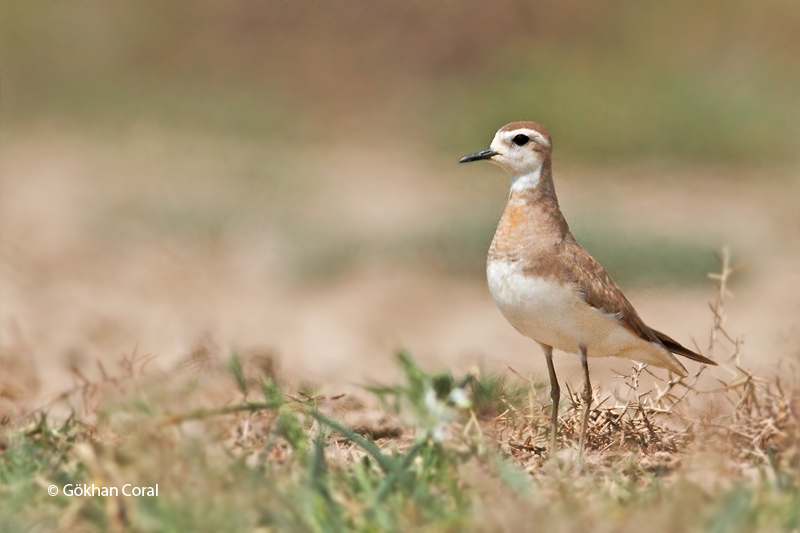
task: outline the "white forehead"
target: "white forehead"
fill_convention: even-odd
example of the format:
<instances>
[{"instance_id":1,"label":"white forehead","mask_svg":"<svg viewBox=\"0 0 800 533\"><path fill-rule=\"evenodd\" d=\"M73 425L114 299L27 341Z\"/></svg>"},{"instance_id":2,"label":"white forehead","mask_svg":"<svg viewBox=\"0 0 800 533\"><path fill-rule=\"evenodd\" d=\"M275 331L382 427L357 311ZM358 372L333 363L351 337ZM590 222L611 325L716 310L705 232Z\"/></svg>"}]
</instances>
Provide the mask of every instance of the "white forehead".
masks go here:
<instances>
[{"instance_id":1,"label":"white forehead","mask_svg":"<svg viewBox=\"0 0 800 533\"><path fill-rule=\"evenodd\" d=\"M549 148L550 144L546 137L537 131L529 128L519 128L517 129L507 131L499 130L495 136L495 141L500 141L506 144L514 137L520 134L525 135L533 141L542 146Z\"/></svg>"}]
</instances>

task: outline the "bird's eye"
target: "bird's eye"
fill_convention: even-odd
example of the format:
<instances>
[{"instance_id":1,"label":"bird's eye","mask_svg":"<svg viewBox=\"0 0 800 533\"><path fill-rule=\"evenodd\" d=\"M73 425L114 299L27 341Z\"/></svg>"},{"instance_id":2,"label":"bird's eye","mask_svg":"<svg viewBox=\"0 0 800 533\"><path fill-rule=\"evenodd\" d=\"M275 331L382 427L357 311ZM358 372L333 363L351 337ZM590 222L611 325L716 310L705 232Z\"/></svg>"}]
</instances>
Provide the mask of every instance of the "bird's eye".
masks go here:
<instances>
[{"instance_id":1,"label":"bird's eye","mask_svg":"<svg viewBox=\"0 0 800 533\"><path fill-rule=\"evenodd\" d=\"M519 134L515 136L514 136L512 140L512 142L518 146L522 146L526 144L530 141L529 137L523 134Z\"/></svg>"}]
</instances>

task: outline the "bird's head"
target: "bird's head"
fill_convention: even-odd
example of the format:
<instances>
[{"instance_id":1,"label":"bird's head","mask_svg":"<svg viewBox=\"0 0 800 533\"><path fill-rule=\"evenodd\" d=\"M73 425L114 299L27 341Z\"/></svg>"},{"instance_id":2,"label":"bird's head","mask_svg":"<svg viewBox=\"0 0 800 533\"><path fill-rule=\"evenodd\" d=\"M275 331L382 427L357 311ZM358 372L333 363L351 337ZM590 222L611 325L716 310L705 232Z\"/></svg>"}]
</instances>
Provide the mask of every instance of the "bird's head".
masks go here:
<instances>
[{"instance_id":1,"label":"bird's head","mask_svg":"<svg viewBox=\"0 0 800 533\"><path fill-rule=\"evenodd\" d=\"M536 172L540 170L544 162L550 158L552 147L551 139L545 127L537 123L528 121L510 123L498 130L489 148L464 157L459 162L463 163L480 160L488 160L502 167L512 176L516 176Z\"/></svg>"}]
</instances>

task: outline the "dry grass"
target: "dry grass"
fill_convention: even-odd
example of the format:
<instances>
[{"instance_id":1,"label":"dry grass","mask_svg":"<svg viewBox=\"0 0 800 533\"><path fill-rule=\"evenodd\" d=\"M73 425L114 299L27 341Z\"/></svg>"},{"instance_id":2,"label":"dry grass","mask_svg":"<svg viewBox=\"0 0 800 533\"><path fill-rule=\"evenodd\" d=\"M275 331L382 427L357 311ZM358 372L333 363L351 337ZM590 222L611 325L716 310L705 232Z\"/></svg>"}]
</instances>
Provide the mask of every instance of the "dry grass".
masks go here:
<instances>
[{"instance_id":1,"label":"dry grass","mask_svg":"<svg viewBox=\"0 0 800 533\"><path fill-rule=\"evenodd\" d=\"M4 530L37 526L67 530L169 530L173 529L378 530L426 526L444 530L515 528L533 517L560 530L631 529L643 512L659 517L675 506L686 506L679 521L652 520L652 530L673 530L677 522L686 530L724 530L733 519L737 529L798 530L798 411L800 392L797 381L759 378L737 365L741 343L724 329L725 284L730 274L725 262L715 303L709 349L724 344L731 354L720 370L700 370L692 377L670 379L663 388L642 391L641 378L650 370L640 364L620 378L625 386L613 395L596 389L597 403L592 406L585 464L578 463L574 454L582 406L573 391L561 417L560 453L547 450L549 407L539 397L542 388L529 380L473 372L463 377L422 372L407 354L399 357L406 384L368 388L381 402L364 394L321 395L308 386L283 382L272 354L259 351L234 355L226 362L212 342L200 343L169 373L149 369L153 356L134 353L120 359L116 374L98 363L100 379L92 380L76 369L75 386L25 416L3 418L0 451L0 523ZM85 483L101 486L160 485L159 498L46 496L46 486ZM721 385L701 390L700 376L712 371ZM697 458L709 453L718 459L714 465L698 465ZM700 496L690 503L684 499L687 488ZM581 500L581 513L573 514L570 506Z\"/></svg>"}]
</instances>

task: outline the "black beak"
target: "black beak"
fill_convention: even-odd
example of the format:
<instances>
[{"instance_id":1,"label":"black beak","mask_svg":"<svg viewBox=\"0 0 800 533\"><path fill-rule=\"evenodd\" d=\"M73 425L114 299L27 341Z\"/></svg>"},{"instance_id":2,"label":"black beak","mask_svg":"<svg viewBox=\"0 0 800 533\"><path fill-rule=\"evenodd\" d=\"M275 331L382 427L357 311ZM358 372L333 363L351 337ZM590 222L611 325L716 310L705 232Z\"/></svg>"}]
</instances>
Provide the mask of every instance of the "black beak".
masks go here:
<instances>
[{"instance_id":1,"label":"black beak","mask_svg":"<svg viewBox=\"0 0 800 533\"><path fill-rule=\"evenodd\" d=\"M464 163L473 161L490 159L498 153L488 147L487 149L466 156L460 159L458 163Z\"/></svg>"}]
</instances>

